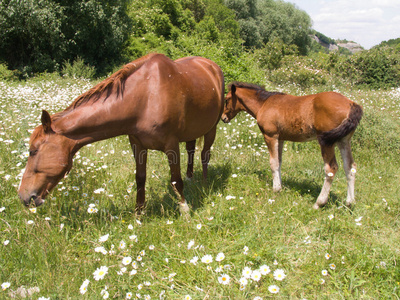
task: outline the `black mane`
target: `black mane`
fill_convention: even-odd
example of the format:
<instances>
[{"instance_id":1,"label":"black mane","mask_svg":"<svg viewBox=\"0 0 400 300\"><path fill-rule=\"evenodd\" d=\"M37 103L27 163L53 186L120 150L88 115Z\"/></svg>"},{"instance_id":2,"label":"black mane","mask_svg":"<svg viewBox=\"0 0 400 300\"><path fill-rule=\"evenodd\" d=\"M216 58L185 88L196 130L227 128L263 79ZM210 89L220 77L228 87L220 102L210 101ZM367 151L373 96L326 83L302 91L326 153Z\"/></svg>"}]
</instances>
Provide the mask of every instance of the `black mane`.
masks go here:
<instances>
[{"instance_id":1,"label":"black mane","mask_svg":"<svg viewBox=\"0 0 400 300\"><path fill-rule=\"evenodd\" d=\"M249 83L235 81L235 82L230 83L228 86L228 90L231 90L232 85L234 85L236 87L250 89L255 90L260 100L266 100L270 97L276 95L285 95L285 93L279 92L271 92L267 91L263 88L257 85Z\"/></svg>"}]
</instances>

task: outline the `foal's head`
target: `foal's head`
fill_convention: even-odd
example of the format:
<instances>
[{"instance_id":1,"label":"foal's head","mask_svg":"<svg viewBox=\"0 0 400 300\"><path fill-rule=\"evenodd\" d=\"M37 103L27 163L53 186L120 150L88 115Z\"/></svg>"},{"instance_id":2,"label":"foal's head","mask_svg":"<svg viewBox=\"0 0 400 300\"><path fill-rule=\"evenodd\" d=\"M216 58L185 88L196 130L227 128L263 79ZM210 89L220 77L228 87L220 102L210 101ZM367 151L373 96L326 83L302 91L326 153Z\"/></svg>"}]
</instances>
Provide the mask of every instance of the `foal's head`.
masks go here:
<instances>
[{"instance_id":1,"label":"foal's head","mask_svg":"<svg viewBox=\"0 0 400 300\"><path fill-rule=\"evenodd\" d=\"M71 168L73 155L72 153L71 142L68 138L54 132L51 126L51 116L45 111L43 111L41 120L43 125L36 127L30 139L29 157L23 177L21 181L18 193L21 200L28 207L32 200L36 206L42 205L45 197L57 184Z\"/></svg>"},{"instance_id":2,"label":"foal's head","mask_svg":"<svg viewBox=\"0 0 400 300\"><path fill-rule=\"evenodd\" d=\"M225 102L223 114L222 114L221 118L224 123L227 123L237 115L237 113L244 110L244 108L240 101L238 101L238 98L236 94L236 87L234 83L233 83L228 86L229 91L225 98Z\"/></svg>"}]
</instances>

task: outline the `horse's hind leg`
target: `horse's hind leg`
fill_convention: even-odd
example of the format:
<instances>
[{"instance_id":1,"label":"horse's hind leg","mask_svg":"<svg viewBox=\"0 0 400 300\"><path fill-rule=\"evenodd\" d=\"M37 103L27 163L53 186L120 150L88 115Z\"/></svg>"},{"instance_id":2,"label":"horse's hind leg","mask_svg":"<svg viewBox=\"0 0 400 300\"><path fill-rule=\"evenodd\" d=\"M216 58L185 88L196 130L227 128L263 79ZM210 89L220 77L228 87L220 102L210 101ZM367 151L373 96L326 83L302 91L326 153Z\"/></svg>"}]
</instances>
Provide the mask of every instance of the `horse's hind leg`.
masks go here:
<instances>
[{"instance_id":1,"label":"horse's hind leg","mask_svg":"<svg viewBox=\"0 0 400 300\"><path fill-rule=\"evenodd\" d=\"M189 209L183 193L183 181L181 176L180 161L179 141L173 142L171 141L165 149L164 153L165 152L167 156L170 167L171 177L171 183L173 187L175 192L179 195L181 199L179 204L181 213L188 213Z\"/></svg>"},{"instance_id":2,"label":"horse's hind leg","mask_svg":"<svg viewBox=\"0 0 400 300\"><path fill-rule=\"evenodd\" d=\"M336 160L335 153L334 145L329 146L321 145L321 151L324 162L325 178L323 186L319 196L318 197L316 202L313 207L313 208L317 209L326 205L333 180L336 173L338 169L338 165Z\"/></svg>"},{"instance_id":3,"label":"horse's hind leg","mask_svg":"<svg viewBox=\"0 0 400 300\"><path fill-rule=\"evenodd\" d=\"M201 156L203 171L203 179L205 180L207 179L208 167L209 162L211 155L210 149L212 145L214 142L216 135L216 125L215 127L211 129L208 133L204 135L204 144Z\"/></svg>"},{"instance_id":4,"label":"horse's hind leg","mask_svg":"<svg viewBox=\"0 0 400 300\"><path fill-rule=\"evenodd\" d=\"M353 134L350 134L337 143L343 160L343 164L347 180L347 194L346 205L349 206L354 202L355 196L354 191L355 181L356 165L353 158L351 149L351 145L350 141Z\"/></svg>"},{"instance_id":5,"label":"horse's hind leg","mask_svg":"<svg viewBox=\"0 0 400 300\"><path fill-rule=\"evenodd\" d=\"M137 188L136 207L136 211L140 214L145 205L145 191L146 175L147 153L147 149L143 148L140 143L137 142L133 136L129 136L129 138L134 155L136 164L136 182Z\"/></svg>"},{"instance_id":6,"label":"horse's hind leg","mask_svg":"<svg viewBox=\"0 0 400 300\"><path fill-rule=\"evenodd\" d=\"M194 160L195 148L196 140L191 141L187 142L186 143L186 148L188 155L187 174L187 178L191 179L193 176L193 170Z\"/></svg>"}]
</instances>

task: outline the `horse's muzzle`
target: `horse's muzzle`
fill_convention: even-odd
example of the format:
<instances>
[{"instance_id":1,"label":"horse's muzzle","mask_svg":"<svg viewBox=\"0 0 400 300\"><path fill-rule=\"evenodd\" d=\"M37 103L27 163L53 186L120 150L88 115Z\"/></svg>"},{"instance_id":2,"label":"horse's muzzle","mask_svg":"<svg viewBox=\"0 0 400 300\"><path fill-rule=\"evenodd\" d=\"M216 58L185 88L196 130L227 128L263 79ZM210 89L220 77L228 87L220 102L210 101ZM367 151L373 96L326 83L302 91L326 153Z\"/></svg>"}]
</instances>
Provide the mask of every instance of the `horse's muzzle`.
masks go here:
<instances>
[{"instance_id":1,"label":"horse's muzzle","mask_svg":"<svg viewBox=\"0 0 400 300\"><path fill-rule=\"evenodd\" d=\"M45 202L40 196L35 195L31 195L31 196L27 198L23 198L22 195L19 195L20 198L22 202L22 204L26 206L26 207L30 207L32 204L37 207L41 205Z\"/></svg>"}]
</instances>

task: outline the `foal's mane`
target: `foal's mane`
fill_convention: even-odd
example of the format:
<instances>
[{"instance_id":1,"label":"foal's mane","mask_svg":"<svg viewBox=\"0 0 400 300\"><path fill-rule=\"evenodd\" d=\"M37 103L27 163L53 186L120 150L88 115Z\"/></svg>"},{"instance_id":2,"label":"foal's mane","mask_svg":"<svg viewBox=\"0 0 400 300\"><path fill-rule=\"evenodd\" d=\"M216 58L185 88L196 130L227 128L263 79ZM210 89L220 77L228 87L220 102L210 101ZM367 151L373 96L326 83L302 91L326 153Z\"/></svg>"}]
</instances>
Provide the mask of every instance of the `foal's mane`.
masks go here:
<instances>
[{"instance_id":1,"label":"foal's mane","mask_svg":"<svg viewBox=\"0 0 400 300\"><path fill-rule=\"evenodd\" d=\"M285 95L285 93L279 92L271 92L267 91L263 88L257 85L249 83L235 81L228 85L228 90L231 90L232 85L236 86L235 87L248 89L253 90L255 91L258 98L263 101L267 100L270 97L276 95Z\"/></svg>"},{"instance_id":2,"label":"foal's mane","mask_svg":"<svg viewBox=\"0 0 400 300\"><path fill-rule=\"evenodd\" d=\"M53 120L57 119L61 117L66 113L90 101L95 102L105 93L106 93L105 101L109 97L114 89L116 89L117 97L124 92L126 79L142 66L146 62L154 56L159 54L155 53L151 53L149 54L129 63L124 66L119 70L98 84L76 98L72 104L63 111L55 114L52 117Z\"/></svg>"}]
</instances>

